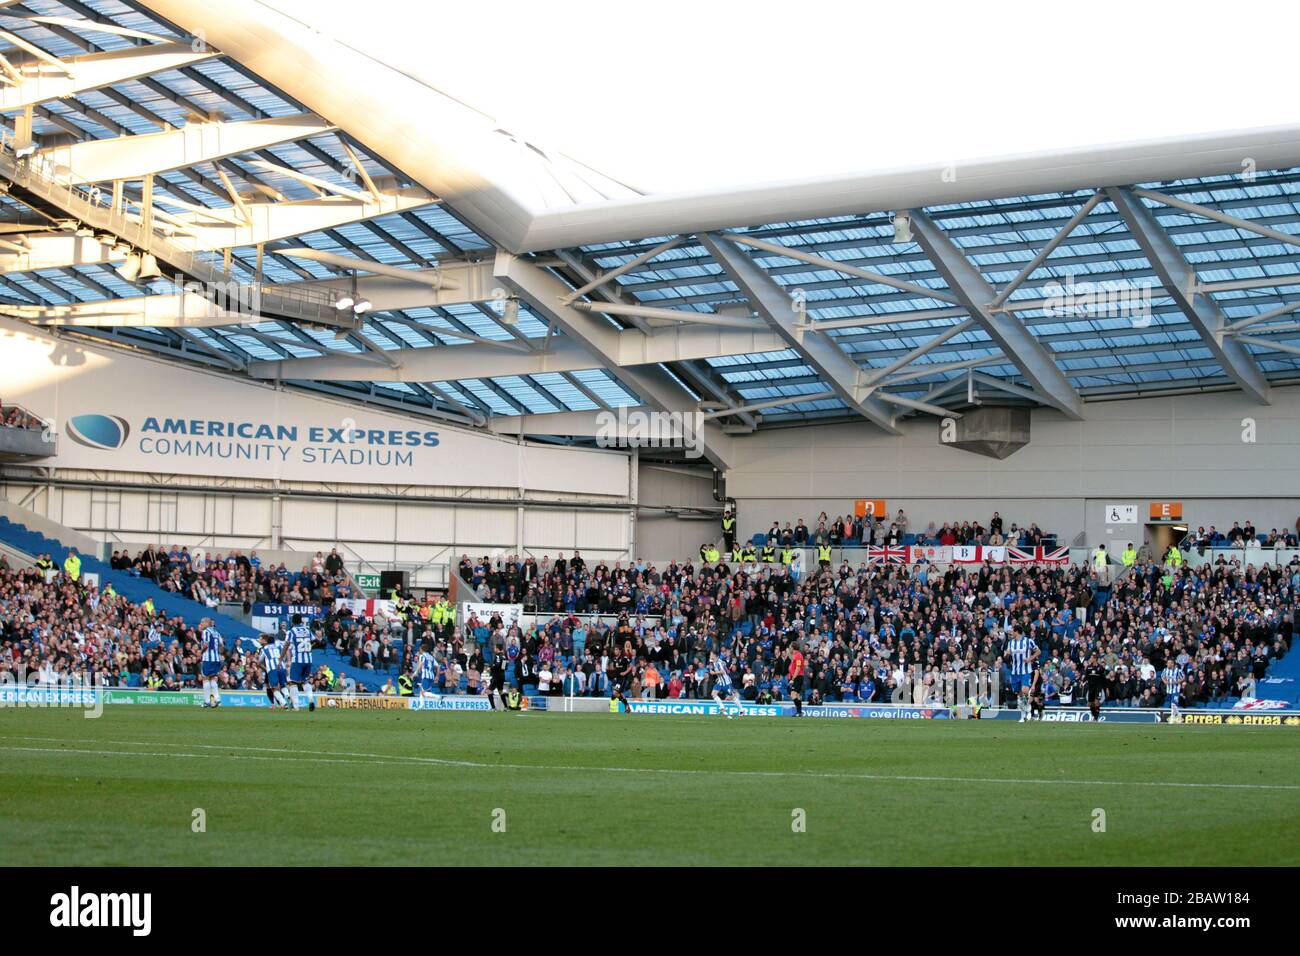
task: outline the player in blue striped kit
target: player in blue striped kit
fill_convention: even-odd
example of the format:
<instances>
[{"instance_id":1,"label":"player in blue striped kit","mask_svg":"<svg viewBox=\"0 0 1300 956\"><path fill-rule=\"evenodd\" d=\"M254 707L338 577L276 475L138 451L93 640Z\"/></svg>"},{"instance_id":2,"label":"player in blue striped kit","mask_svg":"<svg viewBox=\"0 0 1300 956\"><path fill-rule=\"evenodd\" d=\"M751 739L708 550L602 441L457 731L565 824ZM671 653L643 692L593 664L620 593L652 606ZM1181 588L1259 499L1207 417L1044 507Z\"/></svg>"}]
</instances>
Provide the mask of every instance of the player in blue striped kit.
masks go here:
<instances>
[{"instance_id":1,"label":"player in blue striped kit","mask_svg":"<svg viewBox=\"0 0 1300 956\"><path fill-rule=\"evenodd\" d=\"M1017 695L1017 703L1021 714L1019 722L1025 722L1030 717L1029 699L1028 695L1033 676L1033 662L1038 654L1038 648L1034 641L1016 628L1005 646L1005 654L1010 660L1011 691Z\"/></svg>"},{"instance_id":2,"label":"player in blue striped kit","mask_svg":"<svg viewBox=\"0 0 1300 956\"><path fill-rule=\"evenodd\" d=\"M436 684L437 664L434 656L427 648L423 648L418 655L413 665L412 679L418 688L421 695L433 695Z\"/></svg>"},{"instance_id":3,"label":"player in blue striped kit","mask_svg":"<svg viewBox=\"0 0 1300 956\"><path fill-rule=\"evenodd\" d=\"M739 698L730 676L725 660L715 653L710 655L710 671L714 678L712 697L719 706L719 713L726 715L729 720L738 714L743 714L743 709L739 702ZM734 712L727 707L727 703L735 703Z\"/></svg>"},{"instance_id":4,"label":"player in blue striped kit","mask_svg":"<svg viewBox=\"0 0 1300 956\"><path fill-rule=\"evenodd\" d=\"M297 710L301 709L301 697L306 695L309 710L314 711L316 707L311 681L313 660L312 655L312 633L309 627L303 624L301 614L294 614L286 638L283 659L288 665L288 679L292 709Z\"/></svg>"},{"instance_id":5,"label":"player in blue striped kit","mask_svg":"<svg viewBox=\"0 0 1300 956\"><path fill-rule=\"evenodd\" d=\"M201 660L202 683L204 694L204 707L220 707L220 692L217 679L224 663L224 640L214 626L213 619L204 617L200 622L202 655Z\"/></svg>"},{"instance_id":6,"label":"player in blue striped kit","mask_svg":"<svg viewBox=\"0 0 1300 956\"><path fill-rule=\"evenodd\" d=\"M260 662L265 674L266 694L272 708L284 708L287 704L284 693L287 677L283 664L284 656L284 647L278 636L268 634L263 636L258 652Z\"/></svg>"},{"instance_id":7,"label":"player in blue striped kit","mask_svg":"<svg viewBox=\"0 0 1300 956\"><path fill-rule=\"evenodd\" d=\"M1184 670L1171 660L1160 675L1161 679L1165 689L1166 699L1170 709L1170 722L1178 722L1180 718L1178 707L1182 688L1186 678Z\"/></svg>"}]
</instances>

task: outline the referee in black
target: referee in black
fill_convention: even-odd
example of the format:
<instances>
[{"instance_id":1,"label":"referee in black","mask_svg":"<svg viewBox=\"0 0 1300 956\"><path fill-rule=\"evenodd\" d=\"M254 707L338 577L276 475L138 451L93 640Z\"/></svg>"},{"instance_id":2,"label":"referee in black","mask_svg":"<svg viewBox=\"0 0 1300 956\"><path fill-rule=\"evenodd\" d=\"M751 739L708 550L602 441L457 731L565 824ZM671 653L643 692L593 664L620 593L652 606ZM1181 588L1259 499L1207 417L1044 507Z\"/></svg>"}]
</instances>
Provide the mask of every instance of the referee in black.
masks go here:
<instances>
[{"instance_id":1,"label":"referee in black","mask_svg":"<svg viewBox=\"0 0 1300 956\"><path fill-rule=\"evenodd\" d=\"M1094 650L1090 655L1084 669L1084 677L1087 685L1088 703L1093 721L1100 721L1100 707L1107 680L1106 668L1098 660L1097 654Z\"/></svg>"},{"instance_id":2,"label":"referee in black","mask_svg":"<svg viewBox=\"0 0 1300 956\"><path fill-rule=\"evenodd\" d=\"M505 710L504 690L505 682L504 655L499 652L493 652L493 659L489 669L490 680L488 692L489 701L493 709L497 709L497 701L501 700L501 708Z\"/></svg>"},{"instance_id":3,"label":"referee in black","mask_svg":"<svg viewBox=\"0 0 1300 956\"><path fill-rule=\"evenodd\" d=\"M1028 691L1030 711L1030 719L1043 720L1045 705L1045 679L1043 669L1036 654L1032 663L1033 670Z\"/></svg>"}]
</instances>

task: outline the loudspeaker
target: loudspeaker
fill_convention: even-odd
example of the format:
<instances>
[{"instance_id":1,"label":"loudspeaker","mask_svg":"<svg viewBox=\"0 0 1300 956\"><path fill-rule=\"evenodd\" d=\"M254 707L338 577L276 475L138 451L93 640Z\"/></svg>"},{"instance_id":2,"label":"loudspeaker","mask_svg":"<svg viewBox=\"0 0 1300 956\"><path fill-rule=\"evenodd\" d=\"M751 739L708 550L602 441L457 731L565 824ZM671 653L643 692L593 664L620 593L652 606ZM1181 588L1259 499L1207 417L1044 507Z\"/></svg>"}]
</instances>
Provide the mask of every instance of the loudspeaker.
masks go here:
<instances>
[{"instance_id":1,"label":"loudspeaker","mask_svg":"<svg viewBox=\"0 0 1300 956\"><path fill-rule=\"evenodd\" d=\"M390 594L392 589L396 588L403 593L409 588L409 572L405 571L385 570L380 572L380 596L386 599Z\"/></svg>"}]
</instances>

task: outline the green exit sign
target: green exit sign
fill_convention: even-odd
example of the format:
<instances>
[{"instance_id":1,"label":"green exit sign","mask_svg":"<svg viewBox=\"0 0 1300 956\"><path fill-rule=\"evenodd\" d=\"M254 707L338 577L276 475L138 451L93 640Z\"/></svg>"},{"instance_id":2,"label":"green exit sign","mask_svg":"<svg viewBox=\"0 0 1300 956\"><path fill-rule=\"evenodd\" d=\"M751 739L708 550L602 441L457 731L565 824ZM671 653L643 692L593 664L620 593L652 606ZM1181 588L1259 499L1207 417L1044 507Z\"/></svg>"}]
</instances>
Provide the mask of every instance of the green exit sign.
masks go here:
<instances>
[{"instance_id":1,"label":"green exit sign","mask_svg":"<svg viewBox=\"0 0 1300 956\"><path fill-rule=\"evenodd\" d=\"M357 586L363 590L375 591L379 590L381 578L379 574L354 574L354 580Z\"/></svg>"}]
</instances>

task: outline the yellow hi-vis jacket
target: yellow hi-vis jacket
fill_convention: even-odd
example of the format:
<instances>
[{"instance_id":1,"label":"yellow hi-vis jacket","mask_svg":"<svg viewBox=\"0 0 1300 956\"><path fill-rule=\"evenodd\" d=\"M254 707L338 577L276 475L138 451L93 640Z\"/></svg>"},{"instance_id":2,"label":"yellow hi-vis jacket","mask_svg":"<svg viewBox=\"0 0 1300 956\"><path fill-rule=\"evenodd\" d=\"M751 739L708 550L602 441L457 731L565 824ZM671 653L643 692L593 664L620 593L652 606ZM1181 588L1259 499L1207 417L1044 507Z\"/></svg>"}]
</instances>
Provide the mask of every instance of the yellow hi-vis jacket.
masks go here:
<instances>
[{"instance_id":1,"label":"yellow hi-vis jacket","mask_svg":"<svg viewBox=\"0 0 1300 956\"><path fill-rule=\"evenodd\" d=\"M81 567L82 563L79 557L75 554L69 553L64 563L64 570L74 582L79 580L81 573Z\"/></svg>"}]
</instances>

